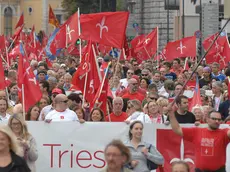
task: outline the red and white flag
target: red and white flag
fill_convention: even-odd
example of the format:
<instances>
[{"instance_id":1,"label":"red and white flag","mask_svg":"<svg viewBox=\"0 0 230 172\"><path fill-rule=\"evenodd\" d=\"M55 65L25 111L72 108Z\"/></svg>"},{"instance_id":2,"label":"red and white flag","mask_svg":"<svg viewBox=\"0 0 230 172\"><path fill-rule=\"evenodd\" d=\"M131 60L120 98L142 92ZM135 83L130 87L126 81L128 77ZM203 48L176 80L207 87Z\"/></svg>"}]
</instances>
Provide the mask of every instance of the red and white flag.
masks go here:
<instances>
[{"instance_id":1,"label":"red and white flag","mask_svg":"<svg viewBox=\"0 0 230 172\"><path fill-rule=\"evenodd\" d=\"M158 27L154 29L152 29L154 30L150 33L136 46L135 51L143 50L143 49L148 52L145 52L151 57L157 52L158 46Z\"/></svg>"},{"instance_id":2,"label":"red and white flag","mask_svg":"<svg viewBox=\"0 0 230 172\"><path fill-rule=\"evenodd\" d=\"M79 30L80 25L79 27L78 24L79 26L79 19L78 12L75 13L67 20L65 24L66 26L66 39L67 45L71 44L75 45L76 42L80 35Z\"/></svg>"},{"instance_id":3,"label":"red and white flag","mask_svg":"<svg viewBox=\"0 0 230 172\"><path fill-rule=\"evenodd\" d=\"M128 12L102 12L104 13L83 14L82 14L80 18L81 28L82 31L81 34L82 39L88 40L92 40L94 42L112 47L119 48L123 48L123 44L125 37L125 33L128 20L129 14Z\"/></svg>"},{"instance_id":4,"label":"red and white flag","mask_svg":"<svg viewBox=\"0 0 230 172\"><path fill-rule=\"evenodd\" d=\"M18 67L18 83L17 81L19 92L19 97L21 102L23 103L22 96L22 83L24 86L24 98L25 96L24 102L25 109L26 113L29 109L29 108L35 104L41 99L42 95L39 85L29 64L28 59L26 56L26 55L22 46L22 44L20 44L20 51Z\"/></svg>"},{"instance_id":5,"label":"red and white flag","mask_svg":"<svg viewBox=\"0 0 230 172\"><path fill-rule=\"evenodd\" d=\"M220 68L222 69L226 67L227 66L229 61L230 61L230 55L229 57L230 52L230 48L226 32L222 32L224 33L221 33L217 40L216 40L214 44L206 56L206 63L208 64L212 64L210 63L216 62L220 64ZM207 50L214 40L218 33L215 34L207 38L203 43L204 49Z\"/></svg>"},{"instance_id":6,"label":"red and white flag","mask_svg":"<svg viewBox=\"0 0 230 172\"><path fill-rule=\"evenodd\" d=\"M190 37L187 37L180 40L175 41L173 42L169 42L166 46L166 51L167 49L165 56L167 61L170 61L176 58L183 57L196 57L196 37L194 36Z\"/></svg>"},{"instance_id":7,"label":"red and white flag","mask_svg":"<svg viewBox=\"0 0 230 172\"><path fill-rule=\"evenodd\" d=\"M92 48L92 43L93 42L89 41L87 46L86 51L82 59L82 61L80 65L75 73L71 83L81 90L84 95L84 92L85 90L85 94L84 96L85 98L88 102L92 102L95 96L96 92L100 85L100 79L99 72L96 65L97 65L94 56ZM86 84L85 83L85 79L87 78ZM85 86L86 88L83 87Z\"/></svg>"}]
</instances>

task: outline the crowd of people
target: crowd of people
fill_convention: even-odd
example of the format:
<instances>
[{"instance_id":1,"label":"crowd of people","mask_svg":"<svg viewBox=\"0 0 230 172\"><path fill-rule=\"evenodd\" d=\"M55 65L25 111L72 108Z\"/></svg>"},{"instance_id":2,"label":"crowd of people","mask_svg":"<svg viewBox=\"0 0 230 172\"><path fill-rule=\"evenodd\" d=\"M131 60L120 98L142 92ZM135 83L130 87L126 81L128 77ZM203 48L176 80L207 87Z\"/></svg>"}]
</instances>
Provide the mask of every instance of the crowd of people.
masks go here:
<instances>
[{"instance_id":1,"label":"crowd of people","mask_svg":"<svg viewBox=\"0 0 230 172\"><path fill-rule=\"evenodd\" d=\"M107 96L107 109L106 113L98 106L92 106L85 100L82 92L76 88L78 86L72 84L72 79L78 67L80 60L76 57L70 57L62 59L57 59L52 62L52 67L49 67L45 61L30 60L30 65L39 84L42 93L42 97L38 103L29 109L23 117L23 108L18 96L17 77L17 66L13 63L10 69L5 70L7 85L7 90L0 90L0 120L8 123L8 128L4 126L0 130L0 143L4 143L5 148L0 146L0 158L5 160L0 162L0 169L6 171L18 165L13 163L14 159L18 159L21 154L24 160L16 160L23 172L29 168L32 172L36 171L35 162L38 157L35 138L28 132L26 121L43 121L47 122L58 121L77 121L81 123L88 122L124 122L130 125L130 129L129 133L130 139L128 143L122 143L116 140L110 143L105 150L105 158L108 163L108 172L118 170L113 168L114 158L118 158L116 163L127 171L145 172L150 171L146 161L149 160L158 165L164 165L164 158L158 150L152 145L141 140L144 123L161 124L166 124L171 123L172 129L179 135L196 144L196 167L197 172L211 171L224 172L225 168L226 155L222 156L226 149L227 145L230 141L230 130L224 129L219 129L219 125L223 123L230 124L228 89L228 77L224 74L228 73L228 68L224 69L220 69L220 65L215 62L211 64L204 64L200 65L186 86L182 87L186 81L190 76L197 62L195 59L189 59L189 67L185 69L184 59L175 59L171 62L162 61L158 63L151 59L145 61L139 62L134 58L127 60L119 60L115 57L107 55L103 57L98 57L98 64L102 68L103 64L111 61L109 68L109 90L113 93ZM218 148L213 155L208 158L200 155L201 142ZM208 128L204 129L196 128L190 128L188 129L180 128L179 124L188 124L188 123L196 125L208 123ZM183 168L182 172L189 172L189 167L183 162L176 162L172 168L172 172L178 172L177 168ZM200 98L201 102L197 101L196 105L191 103L198 88L200 90ZM199 88L196 87L196 80L199 79ZM207 163L219 159L218 163ZM21 152L18 151L17 147L21 148Z\"/></svg>"}]
</instances>

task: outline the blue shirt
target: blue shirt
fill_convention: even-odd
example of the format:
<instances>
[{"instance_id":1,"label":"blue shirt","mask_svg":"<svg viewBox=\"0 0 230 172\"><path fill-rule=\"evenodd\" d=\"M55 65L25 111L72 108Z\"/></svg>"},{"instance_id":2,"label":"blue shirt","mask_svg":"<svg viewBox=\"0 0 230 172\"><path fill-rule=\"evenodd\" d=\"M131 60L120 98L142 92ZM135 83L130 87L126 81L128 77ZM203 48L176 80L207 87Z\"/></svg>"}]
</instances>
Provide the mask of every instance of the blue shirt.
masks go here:
<instances>
[{"instance_id":1,"label":"blue shirt","mask_svg":"<svg viewBox=\"0 0 230 172\"><path fill-rule=\"evenodd\" d=\"M222 82L223 81L227 78L226 77L225 75L221 73L217 75L214 75L212 72L212 78L216 78L220 81Z\"/></svg>"}]
</instances>

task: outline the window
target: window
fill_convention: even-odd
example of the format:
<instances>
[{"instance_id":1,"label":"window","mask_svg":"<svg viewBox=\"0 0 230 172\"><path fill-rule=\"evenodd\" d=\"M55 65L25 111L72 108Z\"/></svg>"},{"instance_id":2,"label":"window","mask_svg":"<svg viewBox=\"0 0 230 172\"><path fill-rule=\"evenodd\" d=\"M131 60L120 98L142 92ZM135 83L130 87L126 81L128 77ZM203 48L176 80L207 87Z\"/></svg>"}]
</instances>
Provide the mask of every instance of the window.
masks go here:
<instances>
[{"instance_id":1,"label":"window","mask_svg":"<svg viewBox=\"0 0 230 172\"><path fill-rule=\"evenodd\" d=\"M4 34L7 35L12 35L12 20L13 12L11 8L9 7L7 7L4 11Z\"/></svg>"},{"instance_id":2,"label":"window","mask_svg":"<svg viewBox=\"0 0 230 172\"><path fill-rule=\"evenodd\" d=\"M61 21L62 17L62 15L58 14L57 16L56 14L57 21L58 19L59 24L61 24L62 19Z\"/></svg>"}]
</instances>

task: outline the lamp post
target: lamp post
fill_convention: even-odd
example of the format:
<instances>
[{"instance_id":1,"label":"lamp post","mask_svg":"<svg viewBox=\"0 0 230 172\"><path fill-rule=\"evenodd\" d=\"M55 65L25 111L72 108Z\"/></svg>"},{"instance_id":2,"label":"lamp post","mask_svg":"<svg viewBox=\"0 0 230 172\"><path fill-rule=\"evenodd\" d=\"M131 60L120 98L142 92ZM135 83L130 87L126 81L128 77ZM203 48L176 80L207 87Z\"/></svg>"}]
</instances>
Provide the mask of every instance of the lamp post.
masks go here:
<instances>
[{"instance_id":1,"label":"lamp post","mask_svg":"<svg viewBox=\"0 0 230 172\"><path fill-rule=\"evenodd\" d=\"M182 38L184 38L185 34L185 17L184 12L185 14L185 5L184 0L182 0L182 14L183 12L182 17Z\"/></svg>"},{"instance_id":2,"label":"lamp post","mask_svg":"<svg viewBox=\"0 0 230 172\"><path fill-rule=\"evenodd\" d=\"M200 48L200 56L201 58L203 54L203 50L202 43L203 39L202 36L203 38L202 29L202 14L203 16L202 11L202 0L200 0L200 22L199 20L200 24L200 29L199 27L201 35L200 36L200 46L199 44Z\"/></svg>"},{"instance_id":3,"label":"lamp post","mask_svg":"<svg viewBox=\"0 0 230 172\"><path fill-rule=\"evenodd\" d=\"M167 0L167 7L168 5L167 10L167 42L169 42L169 0Z\"/></svg>"}]
</instances>

